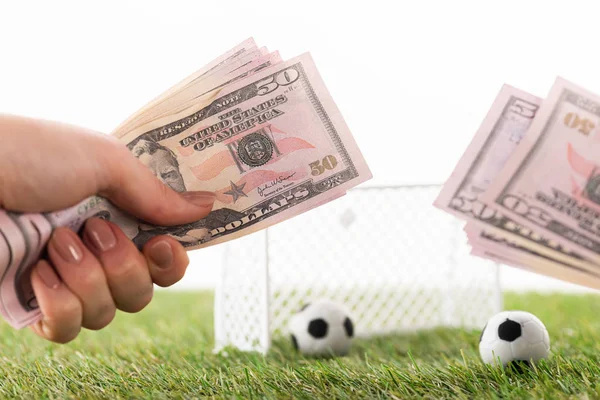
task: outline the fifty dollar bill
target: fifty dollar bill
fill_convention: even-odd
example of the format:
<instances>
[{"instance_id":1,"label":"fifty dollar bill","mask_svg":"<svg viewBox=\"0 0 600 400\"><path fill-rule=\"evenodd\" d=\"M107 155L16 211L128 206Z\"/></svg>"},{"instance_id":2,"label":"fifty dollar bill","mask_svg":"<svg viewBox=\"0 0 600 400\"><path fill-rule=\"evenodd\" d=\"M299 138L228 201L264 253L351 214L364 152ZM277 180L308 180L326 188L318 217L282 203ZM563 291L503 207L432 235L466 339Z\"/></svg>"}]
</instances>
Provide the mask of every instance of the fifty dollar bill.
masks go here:
<instances>
[{"instance_id":1,"label":"fifty dollar bill","mask_svg":"<svg viewBox=\"0 0 600 400\"><path fill-rule=\"evenodd\" d=\"M125 213L103 198L91 197L68 209L41 215L0 213L6 225L0 224L0 273L0 312L11 325L18 328L31 324L41 317L28 277L31 267L37 260L54 228L65 225L77 232L87 219L94 216L114 221L140 249L150 238L160 234L171 235L189 250L221 243L260 230L343 196L347 190L371 178L371 173L344 120L324 84L310 55L306 54L282 63L277 54L255 49L252 41L247 41L224 55L147 105L112 133L164 183L176 191L209 190L217 194L214 210L204 219L188 224L167 227L150 225Z\"/></svg>"},{"instance_id":2,"label":"fifty dollar bill","mask_svg":"<svg viewBox=\"0 0 600 400\"><path fill-rule=\"evenodd\" d=\"M484 196L502 169L514 154L535 118L542 101L541 99L508 85L504 85L479 129L434 203L438 207L468 222L465 229L476 254L496 261L500 258L511 261L509 265L517 265L555 277L579 283L586 282L588 286L600 287L597 276L599 267L573 250L571 246L566 246L538 232L528 224L518 223L484 200Z\"/></svg>"},{"instance_id":3,"label":"fifty dollar bill","mask_svg":"<svg viewBox=\"0 0 600 400\"><path fill-rule=\"evenodd\" d=\"M600 263L600 129L600 97L563 79L558 78L520 146L483 197L484 201L521 224L528 225L550 239L570 248L595 263Z\"/></svg>"}]
</instances>

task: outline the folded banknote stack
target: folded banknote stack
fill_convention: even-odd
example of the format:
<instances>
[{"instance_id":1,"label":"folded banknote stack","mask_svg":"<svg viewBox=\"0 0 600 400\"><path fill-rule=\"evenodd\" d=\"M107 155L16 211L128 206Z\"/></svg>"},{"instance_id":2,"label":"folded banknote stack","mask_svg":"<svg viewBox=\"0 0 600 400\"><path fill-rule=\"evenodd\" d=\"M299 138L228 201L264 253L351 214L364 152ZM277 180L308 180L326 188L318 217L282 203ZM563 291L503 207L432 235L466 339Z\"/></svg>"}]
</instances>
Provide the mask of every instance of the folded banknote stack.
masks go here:
<instances>
[{"instance_id":1,"label":"folded banknote stack","mask_svg":"<svg viewBox=\"0 0 600 400\"><path fill-rule=\"evenodd\" d=\"M0 210L0 266L2 270L0 285L0 313L16 329L35 323L41 316L30 282L31 267L38 261L54 228L64 226L78 231L86 219L93 216L108 219L119 225L130 239L140 247L155 235L169 234L190 250L231 240L263 229L343 196L347 190L371 178L371 173L341 114L327 90L309 53L284 62L277 53L256 45L253 39L248 39L211 62L140 109L112 132L144 164L164 183L176 191L206 190L216 192L216 202L210 215L197 222L175 226L153 226L128 215L101 197L92 197L67 209L45 214L20 214Z\"/></svg>"},{"instance_id":2,"label":"folded banknote stack","mask_svg":"<svg viewBox=\"0 0 600 400\"><path fill-rule=\"evenodd\" d=\"M596 289L600 288L600 97L559 77L555 82L545 100L507 85L503 86L479 129L435 201L434 205L466 221L464 229L474 255Z\"/></svg>"}]
</instances>

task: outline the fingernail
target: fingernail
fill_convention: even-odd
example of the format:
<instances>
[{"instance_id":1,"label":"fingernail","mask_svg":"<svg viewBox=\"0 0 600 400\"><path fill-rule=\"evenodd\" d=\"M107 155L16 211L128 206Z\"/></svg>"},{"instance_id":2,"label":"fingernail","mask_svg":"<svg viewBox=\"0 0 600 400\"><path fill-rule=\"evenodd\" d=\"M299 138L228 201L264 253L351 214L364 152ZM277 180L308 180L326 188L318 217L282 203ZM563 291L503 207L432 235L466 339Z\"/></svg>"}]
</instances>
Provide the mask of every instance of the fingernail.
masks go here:
<instances>
[{"instance_id":1,"label":"fingernail","mask_svg":"<svg viewBox=\"0 0 600 400\"><path fill-rule=\"evenodd\" d=\"M55 289L59 287L61 282L60 279L52 267L46 262L42 260L38 265L36 269L37 273L44 284L51 289Z\"/></svg>"},{"instance_id":2,"label":"fingernail","mask_svg":"<svg viewBox=\"0 0 600 400\"><path fill-rule=\"evenodd\" d=\"M160 268L165 269L171 266L173 259L173 252L171 247L169 243L165 241L159 241L152 246L149 251L149 256L151 260L156 266Z\"/></svg>"},{"instance_id":3,"label":"fingernail","mask_svg":"<svg viewBox=\"0 0 600 400\"><path fill-rule=\"evenodd\" d=\"M65 229L59 229L54 231L51 242L52 245L59 255L65 261L69 263L78 263L82 260L83 254L81 249L73 237L76 234L72 234Z\"/></svg>"},{"instance_id":4,"label":"fingernail","mask_svg":"<svg viewBox=\"0 0 600 400\"><path fill-rule=\"evenodd\" d=\"M191 191L187 192L181 193L181 195L185 200L198 206L204 207L211 206L214 202L216 198L216 194L212 192L202 191Z\"/></svg>"},{"instance_id":5,"label":"fingernail","mask_svg":"<svg viewBox=\"0 0 600 400\"><path fill-rule=\"evenodd\" d=\"M101 219L95 218L87 220L84 233L88 240L98 251L103 252L110 250L116 246L117 240L111 228L107 222Z\"/></svg>"}]
</instances>

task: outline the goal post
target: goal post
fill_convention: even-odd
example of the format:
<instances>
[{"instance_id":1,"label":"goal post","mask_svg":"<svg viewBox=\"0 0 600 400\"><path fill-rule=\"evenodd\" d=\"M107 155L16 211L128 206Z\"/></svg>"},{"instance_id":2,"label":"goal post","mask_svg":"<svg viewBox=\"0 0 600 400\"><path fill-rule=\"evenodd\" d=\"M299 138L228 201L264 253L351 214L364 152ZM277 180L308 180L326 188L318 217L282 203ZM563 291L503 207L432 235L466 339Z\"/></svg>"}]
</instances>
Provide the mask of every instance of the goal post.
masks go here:
<instances>
[{"instance_id":1,"label":"goal post","mask_svg":"<svg viewBox=\"0 0 600 400\"><path fill-rule=\"evenodd\" d=\"M359 188L350 191L344 197L269 228L227 243L221 277L216 290L215 309L215 351L229 345L245 351L267 352L273 338L288 335L287 326L290 316L306 303L322 297L342 303L351 311L357 336L366 337L415 331L443 326L473 328L482 328L489 317L503 309L498 265L470 255L462 222L431 205L442 186L436 185L407 186Z\"/></svg>"}]
</instances>

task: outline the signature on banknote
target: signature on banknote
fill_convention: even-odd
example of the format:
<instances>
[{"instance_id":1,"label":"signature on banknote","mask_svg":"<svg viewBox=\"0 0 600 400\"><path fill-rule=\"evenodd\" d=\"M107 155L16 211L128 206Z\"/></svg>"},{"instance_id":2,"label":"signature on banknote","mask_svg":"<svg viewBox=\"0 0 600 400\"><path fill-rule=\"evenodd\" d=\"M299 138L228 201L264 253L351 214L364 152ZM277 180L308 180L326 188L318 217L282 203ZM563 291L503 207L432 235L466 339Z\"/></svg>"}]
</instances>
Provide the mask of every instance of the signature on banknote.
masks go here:
<instances>
[{"instance_id":1,"label":"signature on banknote","mask_svg":"<svg viewBox=\"0 0 600 400\"><path fill-rule=\"evenodd\" d=\"M258 186L258 192L259 196L263 197L271 195L290 186L293 183L289 183L282 186L279 186L276 190L267 192L266 191L277 186L285 181L289 180L295 176L296 172L291 173L291 174L283 176L281 175L272 181L266 183L262 186Z\"/></svg>"}]
</instances>

